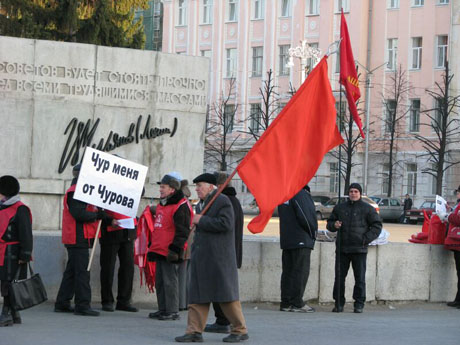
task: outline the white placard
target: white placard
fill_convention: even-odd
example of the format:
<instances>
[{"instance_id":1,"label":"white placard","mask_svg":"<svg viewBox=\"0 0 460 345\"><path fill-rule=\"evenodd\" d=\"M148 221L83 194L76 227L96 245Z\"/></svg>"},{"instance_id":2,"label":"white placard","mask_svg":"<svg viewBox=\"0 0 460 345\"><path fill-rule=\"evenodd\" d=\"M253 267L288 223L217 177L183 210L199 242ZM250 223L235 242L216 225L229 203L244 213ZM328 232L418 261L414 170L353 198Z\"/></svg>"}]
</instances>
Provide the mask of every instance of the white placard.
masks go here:
<instances>
[{"instance_id":1,"label":"white placard","mask_svg":"<svg viewBox=\"0 0 460 345\"><path fill-rule=\"evenodd\" d=\"M118 219L117 222L118 227L125 229L134 229L135 227L134 218L127 218L123 219Z\"/></svg>"},{"instance_id":2,"label":"white placard","mask_svg":"<svg viewBox=\"0 0 460 345\"><path fill-rule=\"evenodd\" d=\"M87 203L131 217L136 217L137 212L148 168L147 167L95 149L87 147L84 156L75 191L74 198Z\"/></svg>"},{"instance_id":3,"label":"white placard","mask_svg":"<svg viewBox=\"0 0 460 345\"><path fill-rule=\"evenodd\" d=\"M435 213L439 215L443 215L447 213L446 207L447 203L445 199L438 195L436 195L436 200Z\"/></svg>"}]
</instances>

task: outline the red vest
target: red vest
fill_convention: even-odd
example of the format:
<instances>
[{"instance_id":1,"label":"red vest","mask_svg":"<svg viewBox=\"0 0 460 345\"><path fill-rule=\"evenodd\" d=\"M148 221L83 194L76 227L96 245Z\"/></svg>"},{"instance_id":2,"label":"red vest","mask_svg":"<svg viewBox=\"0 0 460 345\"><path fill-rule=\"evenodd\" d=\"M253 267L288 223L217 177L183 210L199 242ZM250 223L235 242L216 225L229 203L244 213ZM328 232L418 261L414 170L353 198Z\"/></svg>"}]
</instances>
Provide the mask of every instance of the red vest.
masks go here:
<instances>
[{"instance_id":1,"label":"red vest","mask_svg":"<svg viewBox=\"0 0 460 345\"><path fill-rule=\"evenodd\" d=\"M62 226L62 243L71 245L76 244L76 221L70 213L67 201L69 193L74 192L77 185L72 185L67 191L64 198ZM83 223L84 234L84 238L89 239L95 238L96 233L98 225L98 220L90 223ZM86 210L92 212L97 212L97 207L91 205L87 205Z\"/></svg>"},{"instance_id":2,"label":"red vest","mask_svg":"<svg viewBox=\"0 0 460 345\"><path fill-rule=\"evenodd\" d=\"M445 250L446 249L460 251L460 242L453 240L447 237L446 236L444 243ZM460 202L452 213L458 215L460 212ZM449 226L449 231L450 229L456 226L454 224L450 223Z\"/></svg>"},{"instance_id":3,"label":"red vest","mask_svg":"<svg viewBox=\"0 0 460 345\"><path fill-rule=\"evenodd\" d=\"M14 204L0 211L0 266L3 266L4 262L4 257L7 245L17 244L20 243L16 241L14 242L5 242L1 239L5 233L9 225L10 221L16 214L17 210L20 206L24 206L28 208L31 224L32 222L32 215L30 209L24 204L20 200Z\"/></svg>"},{"instance_id":4,"label":"red vest","mask_svg":"<svg viewBox=\"0 0 460 345\"><path fill-rule=\"evenodd\" d=\"M173 217L178 208L183 204L187 204L190 210L191 217L192 219L193 213L191 207L186 198L182 198L177 204L163 206L160 204L157 205L156 210L154 226L149 252L153 252L167 257L168 251L168 247L173 241L176 231Z\"/></svg>"}]
</instances>

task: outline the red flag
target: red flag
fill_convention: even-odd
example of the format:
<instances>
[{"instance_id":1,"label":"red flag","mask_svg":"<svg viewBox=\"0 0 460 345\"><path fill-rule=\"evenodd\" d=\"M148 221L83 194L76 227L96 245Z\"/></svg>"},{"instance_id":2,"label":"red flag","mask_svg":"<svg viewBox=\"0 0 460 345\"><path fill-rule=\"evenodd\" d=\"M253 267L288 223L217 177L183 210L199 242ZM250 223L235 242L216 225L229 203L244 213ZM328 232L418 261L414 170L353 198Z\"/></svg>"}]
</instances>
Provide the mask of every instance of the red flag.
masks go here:
<instances>
[{"instance_id":1,"label":"red flag","mask_svg":"<svg viewBox=\"0 0 460 345\"><path fill-rule=\"evenodd\" d=\"M255 198L259 207L260 214L251 221L248 227L252 233L261 233L270 218L276 206L290 199L304 186L308 183L315 174L322 161L325 154L343 141L336 124L336 118L335 101L327 75L327 57L325 57L310 74L306 80L275 120L244 158L237 168L239 175Z\"/></svg>"},{"instance_id":2,"label":"red flag","mask_svg":"<svg viewBox=\"0 0 460 345\"><path fill-rule=\"evenodd\" d=\"M360 97L359 83L352 51L350 41L347 25L342 9L341 20L341 30L340 35L341 39L340 48L340 83L345 87L346 95L348 102L350 112L360 131L362 137L365 137L362 127L362 123L357 111L356 102Z\"/></svg>"}]
</instances>

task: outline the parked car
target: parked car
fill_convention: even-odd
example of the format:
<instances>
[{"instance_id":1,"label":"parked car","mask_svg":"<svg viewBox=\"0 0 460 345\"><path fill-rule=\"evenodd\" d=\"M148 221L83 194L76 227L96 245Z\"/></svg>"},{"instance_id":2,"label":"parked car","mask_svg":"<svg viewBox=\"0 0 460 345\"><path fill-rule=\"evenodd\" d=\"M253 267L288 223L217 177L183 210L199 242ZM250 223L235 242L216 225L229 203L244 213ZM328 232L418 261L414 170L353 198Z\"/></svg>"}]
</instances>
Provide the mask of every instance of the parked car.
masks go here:
<instances>
[{"instance_id":1,"label":"parked car","mask_svg":"<svg viewBox=\"0 0 460 345\"><path fill-rule=\"evenodd\" d=\"M369 197L378 204L380 211L379 215L383 221L399 221L400 218L403 212L403 206L399 199L385 196L371 196Z\"/></svg>"},{"instance_id":2,"label":"parked car","mask_svg":"<svg viewBox=\"0 0 460 345\"><path fill-rule=\"evenodd\" d=\"M417 224L418 221L423 222L424 220L424 216L423 211L427 211L425 212L430 216L435 210L436 205L435 200L425 200L418 208L414 208L405 211L405 216L407 221L412 224Z\"/></svg>"},{"instance_id":3,"label":"parked car","mask_svg":"<svg viewBox=\"0 0 460 345\"><path fill-rule=\"evenodd\" d=\"M322 219L328 219L332 212L333 208L337 205L338 201L338 197L333 197L324 205L318 206L316 209L317 219L321 220ZM363 201L368 203L376 209L377 213L379 213L379 208L376 202L374 201L370 198L366 196L362 196ZM344 202L348 200L348 196L345 196L341 197L341 202Z\"/></svg>"},{"instance_id":4,"label":"parked car","mask_svg":"<svg viewBox=\"0 0 460 345\"><path fill-rule=\"evenodd\" d=\"M255 200L249 204L242 207L244 215L257 215L260 213L259 210L257 203L256 204ZM278 208L277 206L274 210L272 217L278 217Z\"/></svg>"},{"instance_id":5,"label":"parked car","mask_svg":"<svg viewBox=\"0 0 460 345\"><path fill-rule=\"evenodd\" d=\"M327 196L321 195L312 195L312 198L315 203L315 205L319 202L320 204L325 205L331 198Z\"/></svg>"}]
</instances>

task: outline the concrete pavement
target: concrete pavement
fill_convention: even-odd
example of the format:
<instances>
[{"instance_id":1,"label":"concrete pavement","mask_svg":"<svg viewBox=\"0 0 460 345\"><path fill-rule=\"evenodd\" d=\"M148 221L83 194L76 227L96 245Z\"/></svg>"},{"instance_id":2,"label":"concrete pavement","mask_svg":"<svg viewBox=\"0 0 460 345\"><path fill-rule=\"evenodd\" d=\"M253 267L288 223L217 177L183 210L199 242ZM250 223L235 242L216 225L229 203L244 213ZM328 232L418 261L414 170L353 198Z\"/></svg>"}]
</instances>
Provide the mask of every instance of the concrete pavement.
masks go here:
<instances>
[{"instance_id":1,"label":"concrete pavement","mask_svg":"<svg viewBox=\"0 0 460 345\"><path fill-rule=\"evenodd\" d=\"M329 344L354 345L365 344L382 345L392 344L417 345L432 344L455 345L460 343L460 310L438 303L417 303L374 305L368 304L363 314L352 314L352 305L347 305L343 314L331 313L332 305L312 305L317 309L317 313L305 314L278 312L278 305L272 304L243 304L250 337L246 344L305 344L324 345ZM113 313L101 312L101 317L84 317L71 314L53 313L53 304L45 304L22 312L23 324L10 327L0 328L0 345L7 345L75 345L88 344L121 345L134 344L139 345L174 344L174 337L184 334L186 322L187 312L181 312L181 321L161 321L148 319L147 315L153 309L142 309L137 313L129 313L117 311ZM221 340L225 335L204 333L204 341L208 344L222 344Z\"/></svg>"}]
</instances>

